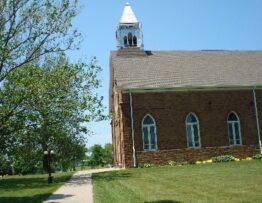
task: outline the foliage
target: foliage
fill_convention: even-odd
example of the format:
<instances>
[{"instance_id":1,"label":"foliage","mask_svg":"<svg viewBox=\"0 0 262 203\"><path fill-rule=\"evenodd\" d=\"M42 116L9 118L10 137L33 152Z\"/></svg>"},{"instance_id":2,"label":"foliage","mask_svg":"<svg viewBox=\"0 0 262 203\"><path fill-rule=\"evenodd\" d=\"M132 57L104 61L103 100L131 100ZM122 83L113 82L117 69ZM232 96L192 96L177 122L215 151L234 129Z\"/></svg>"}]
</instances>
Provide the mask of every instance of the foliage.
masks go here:
<instances>
[{"instance_id":1,"label":"foliage","mask_svg":"<svg viewBox=\"0 0 262 203\"><path fill-rule=\"evenodd\" d=\"M4 80L8 75L12 71L23 66L23 65L34 62L41 62L40 59L46 56L65 51L76 47L75 39L78 39L80 35L77 31L72 28L72 19L77 15L77 8L78 0L1 0L0 3L0 76L0 82Z\"/></svg>"},{"instance_id":2,"label":"foliage","mask_svg":"<svg viewBox=\"0 0 262 203\"><path fill-rule=\"evenodd\" d=\"M153 164L148 163L144 163L143 166L143 168L150 168L154 166Z\"/></svg>"},{"instance_id":3,"label":"foliage","mask_svg":"<svg viewBox=\"0 0 262 203\"><path fill-rule=\"evenodd\" d=\"M94 59L88 64L82 62L75 64L70 63L62 54L59 58L47 60L43 67L39 67L32 64L26 66L11 73L3 84L0 98L4 98L0 109L0 153L6 154L14 160L16 167L21 168L17 171L31 172L36 165L46 168L46 162L39 164L43 157L43 151L53 149L55 153L54 159L61 168L65 169L79 161L84 157L86 152L85 145L86 140L84 135L90 133L84 124L94 120L101 120L107 118L103 114L102 97L98 96L95 90L100 87L100 81L96 76L101 70ZM26 161L30 156L30 162Z\"/></svg>"},{"instance_id":4,"label":"foliage","mask_svg":"<svg viewBox=\"0 0 262 203\"><path fill-rule=\"evenodd\" d=\"M219 155L221 156L212 157L212 162L216 163L217 162L224 162L235 161L236 158L234 156L230 155Z\"/></svg>"},{"instance_id":5,"label":"foliage","mask_svg":"<svg viewBox=\"0 0 262 203\"><path fill-rule=\"evenodd\" d=\"M67 173L61 173L53 174L54 178L54 184L47 184L47 175L38 175L16 176L7 176L2 179L0 177L0 202L3 203L33 203L42 202L46 199L55 191L62 185L71 178L72 174L71 171Z\"/></svg>"},{"instance_id":6,"label":"foliage","mask_svg":"<svg viewBox=\"0 0 262 203\"><path fill-rule=\"evenodd\" d=\"M262 194L258 191L262 191L262 181L261 177L262 161L244 161L242 162L234 162L215 164L186 165L182 167L164 167L140 168L136 168L124 170L93 174L92 178L94 197L94 202L99 203L108 202L106 203L121 202L168 202L172 203L179 202L197 202L201 203L212 202L261 202Z\"/></svg>"},{"instance_id":7,"label":"foliage","mask_svg":"<svg viewBox=\"0 0 262 203\"><path fill-rule=\"evenodd\" d=\"M139 165L139 168L150 168L156 166L154 164L148 163L139 163L138 167Z\"/></svg>"},{"instance_id":8,"label":"foliage","mask_svg":"<svg viewBox=\"0 0 262 203\"><path fill-rule=\"evenodd\" d=\"M100 146L102 145L96 144L95 145L91 147L90 152L91 152L91 156L89 158L89 166L95 167L96 166L102 166L111 165L112 163L112 144L105 144L105 146L104 147Z\"/></svg>"},{"instance_id":9,"label":"foliage","mask_svg":"<svg viewBox=\"0 0 262 203\"><path fill-rule=\"evenodd\" d=\"M169 160L168 163L169 166L174 166L178 163L175 161Z\"/></svg>"},{"instance_id":10,"label":"foliage","mask_svg":"<svg viewBox=\"0 0 262 203\"><path fill-rule=\"evenodd\" d=\"M1 173L5 174L9 174L8 173L10 166L9 162L7 161L6 157L5 157L0 154L0 169Z\"/></svg>"},{"instance_id":11,"label":"foliage","mask_svg":"<svg viewBox=\"0 0 262 203\"><path fill-rule=\"evenodd\" d=\"M72 20L78 12L78 0L1 0L0 5L0 154L7 156L17 173L33 173L38 169L47 169L47 157L43 157L43 151L53 149L56 153L52 158L55 167L65 170L70 167L75 168L75 164L85 156L86 148L86 137L90 132L86 127L86 123L96 120L101 120L107 118L103 114L102 98L97 95L96 91L100 86L100 81L97 76L101 70L94 58L89 64L81 61L73 64L69 62L65 55L66 50L77 48L80 34L72 28ZM0 161L0 169L5 168L4 161Z\"/></svg>"},{"instance_id":12,"label":"foliage","mask_svg":"<svg viewBox=\"0 0 262 203\"><path fill-rule=\"evenodd\" d=\"M196 161L195 164L200 164L213 163L213 160L211 159L203 161Z\"/></svg>"},{"instance_id":13,"label":"foliage","mask_svg":"<svg viewBox=\"0 0 262 203\"><path fill-rule=\"evenodd\" d=\"M257 154L253 156L253 159L262 159L262 154Z\"/></svg>"},{"instance_id":14,"label":"foliage","mask_svg":"<svg viewBox=\"0 0 262 203\"><path fill-rule=\"evenodd\" d=\"M112 165L113 157L112 158L113 152L113 148L112 144L108 143L104 145L103 155L104 157L105 164Z\"/></svg>"}]
</instances>

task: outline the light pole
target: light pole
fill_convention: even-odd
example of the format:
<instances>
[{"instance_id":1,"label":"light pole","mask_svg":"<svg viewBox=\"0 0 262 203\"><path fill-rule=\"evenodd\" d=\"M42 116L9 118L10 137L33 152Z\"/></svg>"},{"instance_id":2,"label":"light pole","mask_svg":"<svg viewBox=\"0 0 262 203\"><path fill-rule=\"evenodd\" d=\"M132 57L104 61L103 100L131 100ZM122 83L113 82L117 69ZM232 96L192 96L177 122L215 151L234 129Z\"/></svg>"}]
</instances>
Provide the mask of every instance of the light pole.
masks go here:
<instances>
[{"instance_id":1,"label":"light pole","mask_svg":"<svg viewBox=\"0 0 262 203\"><path fill-rule=\"evenodd\" d=\"M44 151L44 155L47 156L47 160L48 172L48 183L53 183L53 177L51 175L52 170L51 169L51 157L54 153L54 150L49 150L51 151Z\"/></svg>"}]
</instances>

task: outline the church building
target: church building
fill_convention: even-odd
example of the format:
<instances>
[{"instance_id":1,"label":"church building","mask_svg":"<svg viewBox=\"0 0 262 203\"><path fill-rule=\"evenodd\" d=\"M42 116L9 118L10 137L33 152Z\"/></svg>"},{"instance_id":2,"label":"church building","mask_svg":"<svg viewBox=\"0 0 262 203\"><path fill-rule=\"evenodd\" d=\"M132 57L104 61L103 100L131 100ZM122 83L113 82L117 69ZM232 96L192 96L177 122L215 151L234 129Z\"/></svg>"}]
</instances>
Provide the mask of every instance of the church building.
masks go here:
<instances>
[{"instance_id":1,"label":"church building","mask_svg":"<svg viewBox=\"0 0 262 203\"><path fill-rule=\"evenodd\" d=\"M130 5L126 4L116 31L117 50L111 52L110 61L110 111L112 115L112 135L114 159L114 165L121 167L134 167L146 163L162 165L167 165L168 161L185 161L192 163L198 160L206 160L214 156L226 154L240 158L244 158L261 152L261 139L260 126L262 126L262 51L153 51L144 49L142 26L134 14Z\"/></svg>"}]
</instances>

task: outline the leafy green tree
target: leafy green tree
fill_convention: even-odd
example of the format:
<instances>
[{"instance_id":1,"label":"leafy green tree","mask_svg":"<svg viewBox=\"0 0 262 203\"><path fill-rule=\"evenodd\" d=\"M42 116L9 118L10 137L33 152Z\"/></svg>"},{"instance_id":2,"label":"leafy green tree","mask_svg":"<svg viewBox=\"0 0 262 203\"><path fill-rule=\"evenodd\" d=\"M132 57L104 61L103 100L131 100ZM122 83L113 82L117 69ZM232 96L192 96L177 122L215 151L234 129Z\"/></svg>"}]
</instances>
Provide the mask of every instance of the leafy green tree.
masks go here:
<instances>
[{"instance_id":1,"label":"leafy green tree","mask_svg":"<svg viewBox=\"0 0 262 203\"><path fill-rule=\"evenodd\" d=\"M82 124L95 120L101 120L107 118L103 114L102 97L98 96L95 90L100 87L100 81L96 75L102 70L96 63L95 58L88 64L82 63L72 64L67 61L65 57L62 56L55 61L53 60L47 61L44 68L33 65L28 65L11 73L3 84L3 91L1 92L6 101L0 108L4 111L6 109L13 110L12 115L7 119L2 121L0 127L5 127L6 132L0 131L2 141L1 148L3 154L19 154L20 146L33 146L38 158L43 156L43 151L52 149L56 152L55 156L55 160L60 161L63 168L69 164L73 160L80 160L85 154L85 135L89 133L88 129ZM42 167L46 168L45 159Z\"/></svg>"},{"instance_id":2,"label":"leafy green tree","mask_svg":"<svg viewBox=\"0 0 262 203\"><path fill-rule=\"evenodd\" d=\"M75 39L76 39L80 36L78 32L72 28L72 19L77 15L77 8L78 0L1 0L0 3L0 82L4 80L10 72L24 65L38 60L43 56L61 52L76 47Z\"/></svg>"},{"instance_id":3,"label":"leafy green tree","mask_svg":"<svg viewBox=\"0 0 262 203\"><path fill-rule=\"evenodd\" d=\"M105 144L105 145L103 148L101 145L97 144L90 148L91 155L89 161L89 165L94 166L104 166L108 164L112 165L112 144Z\"/></svg>"},{"instance_id":4,"label":"leafy green tree","mask_svg":"<svg viewBox=\"0 0 262 203\"><path fill-rule=\"evenodd\" d=\"M92 153L90 157L90 162L91 166L104 166L105 163L104 158L104 154L103 147L101 145L97 144L96 144L92 147L91 148L91 153Z\"/></svg>"},{"instance_id":5,"label":"leafy green tree","mask_svg":"<svg viewBox=\"0 0 262 203\"><path fill-rule=\"evenodd\" d=\"M104 145L104 159L106 164L108 164L112 165L112 160L113 162L112 158L113 160L112 155L113 150L112 152L113 149L112 144L108 143Z\"/></svg>"},{"instance_id":6,"label":"leafy green tree","mask_svg":"<svg viewBox=\"0 0 262 203\"><path fill-rule=\"evenodd\" d=\"M8 173L9 168L9 164L6 158L5 156L4 158L4 156L0 154L0 169L1 173L6 174Z\"/></svg>"}]
</instances>

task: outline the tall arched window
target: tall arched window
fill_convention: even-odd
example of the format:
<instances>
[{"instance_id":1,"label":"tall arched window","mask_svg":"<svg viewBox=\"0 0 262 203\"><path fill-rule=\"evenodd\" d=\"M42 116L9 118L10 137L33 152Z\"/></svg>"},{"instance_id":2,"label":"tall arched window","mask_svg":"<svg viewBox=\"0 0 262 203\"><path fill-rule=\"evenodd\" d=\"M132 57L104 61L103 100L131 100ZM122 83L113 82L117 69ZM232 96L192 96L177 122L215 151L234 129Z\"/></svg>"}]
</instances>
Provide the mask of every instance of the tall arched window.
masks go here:
<instances>
[{"instance_id":1,"label":"tall arched window","mask_svg":"<svg viewBox=\"0 0 262 203\"><path fill-rule=\"evenodd\" d=\"M128 42L129 46L132 46L132 35L129 31L128 36Z\"/></svg>"},{"instance_id":2,"label":"tall arched window","mask_svg":"<svg viewBox=\"0 0 262 203\"><path fill-rule=\"evenodd\" d=\"M137 44L137 37L135 36L133 36L133 44L136 48Z\"/></svg>"},{"instance_id":3,"label":"tall arched window","mask_svg":"<svg viewBox=\"0 0 262 203\"><path fill-rule=\"evenodd\" d=\"M143 142L143 146L144 150L156 150L157 148L157 141L156 128L156 124L152 116L147 114L143 119L142 122L142 128Z\"/></svg>"},{"instance_id":4,"label":"tall arched window","mask_svg":"<svg viewBox=\"0 0 262 203\"><path fill-rule=\"evenodd\" d=\"M188 147L197 148L199 148L201 145L200 141L200 137L199 122L197 116L193 113L189 113L186 118L186 127L187 143Z\"/></svg>"},{"instance_id":5,"label":"tall arched window","mask_svg":"<svg viewBox=\"0 0 262 203\"><path fill-rule=\"evenodd\" d=\"M241 137L240 122L239 118L235 112L231 112L228 117L227 121L228 125L229 141L230 145L241 145L242 143Z\"/></svg>"},{"instance_id":6,"label":"tall arched window","mask_svg":"<svg viewBox=\"0 0 262 203\"><path fill-rule=\"evenodd\" d=\"M124 36L124 45L126 48L127 44L127 36Z\"/></svg>"}]
</instances>

